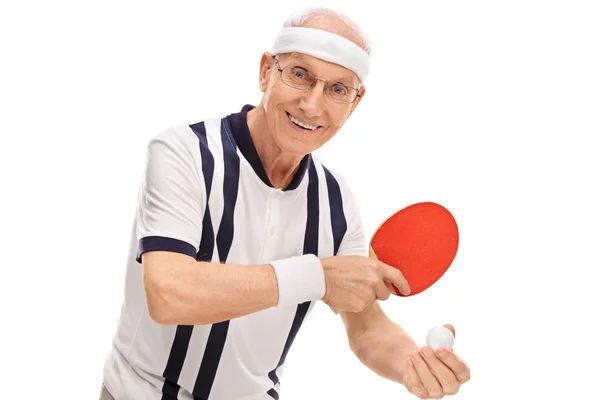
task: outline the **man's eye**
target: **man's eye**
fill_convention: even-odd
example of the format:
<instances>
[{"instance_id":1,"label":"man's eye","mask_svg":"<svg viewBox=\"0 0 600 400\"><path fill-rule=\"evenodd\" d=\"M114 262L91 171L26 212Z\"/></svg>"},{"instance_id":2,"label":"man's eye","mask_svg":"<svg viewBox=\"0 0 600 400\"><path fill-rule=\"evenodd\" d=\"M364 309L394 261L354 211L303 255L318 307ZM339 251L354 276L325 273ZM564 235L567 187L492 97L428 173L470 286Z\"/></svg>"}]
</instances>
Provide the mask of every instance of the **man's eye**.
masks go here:
<instances>
[{"instance_id":1,"label":"man's eye","mask_svg":"<svg viewBox=\"0 0 600 400\"><path fill-rule=\"evenodd\" d=\"M344 95L347 93L347 89L343 86L337 85L333 87L333 89L334 93L338 95Z\"/></svg>"}]
</instances>

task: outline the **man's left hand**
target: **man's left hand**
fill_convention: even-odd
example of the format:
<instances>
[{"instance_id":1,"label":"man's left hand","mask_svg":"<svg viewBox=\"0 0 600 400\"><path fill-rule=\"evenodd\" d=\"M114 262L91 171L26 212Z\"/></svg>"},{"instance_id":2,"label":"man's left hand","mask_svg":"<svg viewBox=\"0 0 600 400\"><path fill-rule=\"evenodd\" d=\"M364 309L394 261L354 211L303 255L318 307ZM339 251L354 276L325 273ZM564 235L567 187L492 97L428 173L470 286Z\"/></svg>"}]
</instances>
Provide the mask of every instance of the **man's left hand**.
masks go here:
<instances>
[{"instance_id":1,"label":"man's left hand","mask_svg":"<svg viewBox=\"0 0 600 400\"><path fill-rule=\"evenodd\" d=\"M405 362L404 385L408 391L421 399L440 399L447 395L453 395L457 393L461 385L470 380L470 369L467 364L456 355L453 351L443 348L434 351L430 346L424 346L409 356ZM454 334L454 328L450 325L445 325L450 329Z\"/></svg>"}]
</instances>

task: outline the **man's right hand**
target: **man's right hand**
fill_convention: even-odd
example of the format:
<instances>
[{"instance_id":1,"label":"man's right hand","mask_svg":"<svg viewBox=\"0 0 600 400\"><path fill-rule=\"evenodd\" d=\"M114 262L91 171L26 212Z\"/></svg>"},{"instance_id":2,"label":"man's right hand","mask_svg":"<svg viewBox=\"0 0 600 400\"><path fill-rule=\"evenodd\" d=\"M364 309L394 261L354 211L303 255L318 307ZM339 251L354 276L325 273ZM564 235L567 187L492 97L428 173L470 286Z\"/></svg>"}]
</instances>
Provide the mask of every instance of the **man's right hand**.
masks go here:
<instances>
[{"instance_id":1,"label":"man's right hand","mask_svg":"<svg viewBox=\"0 0 600 400\"><path fill-rule=\"evenodd\" d=\"M345 311L352 312L360 312L370 306L377 300L387 300L392 292L390 291L389 284L394 284L402 294L407 295L411 292L407 281L399 270L381 262L376 259L359 256L335 256L321 259L325 276L326 292L322 300L337 312Z\"/></svg>"}]
</instances>

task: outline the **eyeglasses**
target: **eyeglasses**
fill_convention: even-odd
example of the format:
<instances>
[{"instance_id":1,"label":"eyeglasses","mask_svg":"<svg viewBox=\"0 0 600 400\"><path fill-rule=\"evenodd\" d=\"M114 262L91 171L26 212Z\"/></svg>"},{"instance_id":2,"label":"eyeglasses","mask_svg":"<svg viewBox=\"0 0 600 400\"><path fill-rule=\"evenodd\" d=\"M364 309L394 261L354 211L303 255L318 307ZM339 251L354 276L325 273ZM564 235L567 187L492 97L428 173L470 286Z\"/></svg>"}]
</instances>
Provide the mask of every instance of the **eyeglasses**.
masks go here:
<instances>
[{"instance_id":1,"label":"eyeglasses","mask_svg":"<svg viewBox=\"0 0 600 400\"><path fill-rule=\"evenodd\" d=\"M312 74L304 69L299 67L290 66L282 67L278 64L278 60L276 56L274 56L276 66L281 76L282 81L287 85L298 90L308 90L319 80L323 81L325 84L324 92L332 100L337 103L351 104L359 97L361 97L359 90L353 87L348 86L338 82L329 82Z\"/></svg>"}]
</instances>

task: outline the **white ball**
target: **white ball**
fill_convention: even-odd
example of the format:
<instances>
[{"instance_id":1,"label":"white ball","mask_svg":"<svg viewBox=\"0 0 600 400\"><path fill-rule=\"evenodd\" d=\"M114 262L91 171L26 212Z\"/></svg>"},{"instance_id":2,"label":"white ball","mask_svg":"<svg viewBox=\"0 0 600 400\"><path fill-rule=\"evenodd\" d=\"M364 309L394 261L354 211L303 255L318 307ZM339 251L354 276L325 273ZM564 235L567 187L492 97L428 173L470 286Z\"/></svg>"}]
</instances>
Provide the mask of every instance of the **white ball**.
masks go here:
<instances>
[{"instance_id":1,"label":"white ball","mask_svg":"<svg viewBox=\"0 0 600 400\"><path fill-rule=\"evenodd\" d=\"M435 327L429 331L427 335L426 340L427 345L431 347L434 351L442 347L452 350L454 343L454 336L448 328L442 326L440 327Z\"/></svg>"}]
</instances>

